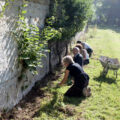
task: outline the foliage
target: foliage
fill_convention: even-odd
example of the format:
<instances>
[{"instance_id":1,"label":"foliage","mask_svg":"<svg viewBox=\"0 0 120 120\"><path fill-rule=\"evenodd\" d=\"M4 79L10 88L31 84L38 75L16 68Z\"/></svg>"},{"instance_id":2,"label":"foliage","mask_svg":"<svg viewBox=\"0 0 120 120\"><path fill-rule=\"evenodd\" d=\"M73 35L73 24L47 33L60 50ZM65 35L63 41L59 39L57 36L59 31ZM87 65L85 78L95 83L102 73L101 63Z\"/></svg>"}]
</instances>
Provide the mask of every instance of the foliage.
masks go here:
<instances>
[{"instance_id":1,"label":"foliage","mask_svg":"<svg viewBox=\"0 0 120 120\"><path fill-rule=\"evenodd\" d=\"M52 28L53 22L55 18L54 16L51 17L46 19L46 24L47 24L43 30L41 34L42 39L45 40L49 41L50 40L55 40L55 39L59 40L60 39L62 34L61 33L60 29L58 30L53 27Z\"/></svg>"},{"instance_id":2,"label":"foliage","mask_svg":"<svg viewBox=\"0 0 120 120\"><path fill-rule=\"evenodd\" d=\"M28 3L24 0L23 1L23 5L19 8L22 8L19 10L20 12L18 16L18 20L14 30L13 33L18 44L19 61L22 63L25 68L29 68L30 70L35 71L36 67L36 66L40 66L42 65L41 62L42 57L45 56L45 52L49 51L46 49L47 45L47 42L50 40L63 40L71 38L75 33L82 29L85 24L85 23L90 17L92 12L91 10L92 0L54 0L51 9L50 15L46 20L46 24L44 29L40 32L39 28L37 26L26 23L25 13L26 15L27 11L24 9L27 7ZM3 8L2 15L10 3L14 1L15 0L6 0L6 2Z\"/></svg>"},{"instance_id":3,"label":"foliage","mask_svg":"<svg viewBox=\"0 0 120 120\"><path fill-rule=\"evenodd\" d=\"M23 64L24 68L28 68L33 72L35 73L36 69L36 66L42 67L41 60L44 55L45 57L45 53L48 52L47 47L46 49L47 45L47 40L49 39L42 39L41 35L40 37L40 32L39 28L35 25L30 24L26 23L25 19L25 15L27 12L28 11L24 10L27 6L27 2L24 2L22 6L21 5L20 13L18 17L17 26L15 27L14 34L15 38L17 41L18 45L19 61Z\"/></svg>"},{"instance_id":4,"label":"foliage","mask_svg":"<svg viewBox=\"0 0 120 120\"><path fill-rule=\"evenodd\" d=\"M94 22L97 22L99 24L105 24L112 25L110 24L115 25L120 25L119 22L120 24L120 14L119 16L120 6L119 8L120 1L118 0L113 1L115 0L108 0L110 1L104 0L95 0L94 4L95 6L96 11L95 13L96 19L95 17Z\"/></svg>"},{"instance_id":5,"label":"foliage","mask_svg":"<svg viewBox=\"0 0 120 120\"><path fill-rule=\"evenodd\" d=\"M9 5L9 1L7 0L5 0L5 3L2 7L2 11L0 13L0 17L3 17L4 13L6 9ZM15 0L11 0L13 1Z\"/></svg>"},{"instance_id":6,"label":"foliage","mask_svg":"<svg viewBox=\"0 0 120 120\"><path fill-rule=\"evenodd\" d=\"M54 3L51 7L51 11L50 18L51 16L55 19L52 20L52 24L51 27L52 27L57 30L58 30L58 32L62 34L60 39L62 40L66 39L70 39L71 37L75 35L75 33L79 31L83 28L85 24L91 16L92 14L92 8L91 10L92 4L92 0L85 0L87 1L81 0L56 0L52 2Z\"/></svg>"}]
</instances>

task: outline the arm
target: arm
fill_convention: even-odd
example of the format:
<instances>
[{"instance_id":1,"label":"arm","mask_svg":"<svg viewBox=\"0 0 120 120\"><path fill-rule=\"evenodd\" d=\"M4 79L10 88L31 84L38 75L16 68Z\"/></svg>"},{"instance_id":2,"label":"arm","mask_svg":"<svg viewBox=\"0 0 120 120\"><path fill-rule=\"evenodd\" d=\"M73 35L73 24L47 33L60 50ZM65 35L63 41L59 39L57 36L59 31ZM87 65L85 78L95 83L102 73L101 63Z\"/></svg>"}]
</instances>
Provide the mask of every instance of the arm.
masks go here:
<instances>
[{"instance_id":1,"label":"arm","mask_svg":"<svg viewBox=\"0 0 120 120\"><path fill-rule=\"evenodd\" d=\"M86 51L87 52L84 48L83 51L83 58L85 61L86 58L86 53L87 55Z\"/></svg>"},{"instance_id":2,"label":"arm","mask_svg":"<svg viewBox=\"0 0 120 120\"><path fill-rule=\"evenodd\" d=\"M60 86L65 83L66 83L67 80L69 75L69 70L66 70L65 73L63 80L59 83Z\"/></svg>"}]
</instances>

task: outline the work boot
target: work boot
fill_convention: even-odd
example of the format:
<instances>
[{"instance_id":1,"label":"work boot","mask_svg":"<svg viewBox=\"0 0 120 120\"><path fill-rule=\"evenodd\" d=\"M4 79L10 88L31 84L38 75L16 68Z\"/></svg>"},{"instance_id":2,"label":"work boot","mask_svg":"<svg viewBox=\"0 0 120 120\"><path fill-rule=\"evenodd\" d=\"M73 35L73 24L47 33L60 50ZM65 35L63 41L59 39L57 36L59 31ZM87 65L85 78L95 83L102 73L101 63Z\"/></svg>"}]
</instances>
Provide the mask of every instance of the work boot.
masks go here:
<instances>
[{"instance_id":1,"label":"work boot","mask_svg":"<svg viewBox=\"0 0 120 120\"><path fill-rule=\"evenodd\" d=\"M91 90L88 86L88 89L86 86L83 90L83 95L86 97L90 97L91 95Z\"/></svg>"}]
</instances>

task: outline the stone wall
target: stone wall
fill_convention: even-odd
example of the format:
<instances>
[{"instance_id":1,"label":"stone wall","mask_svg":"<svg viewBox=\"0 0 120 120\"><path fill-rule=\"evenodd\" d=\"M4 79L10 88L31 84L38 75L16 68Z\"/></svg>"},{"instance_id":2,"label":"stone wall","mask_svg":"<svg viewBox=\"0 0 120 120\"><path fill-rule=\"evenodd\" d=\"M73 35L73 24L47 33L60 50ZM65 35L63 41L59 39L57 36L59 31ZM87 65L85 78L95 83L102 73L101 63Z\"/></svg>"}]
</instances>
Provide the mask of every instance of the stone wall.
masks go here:
<instances>
[{"instance_id":1,"label":"stone wall","mask_svg":"<svg viewBox=\"0 0 120 120\"><path fill-rule=\"evenodd\" d=\"M21 73L21 69L20 65L18 65L17 59L18 55L17 50L17 45L15 41L13 36L11 35L11 31L13 28L16 18L17 14L18 14L18 10L22 3L20 2L22 1L15 1L13 5L12 3L11 6L7 8L7 9L4 16L1 18L0 19L0 97L0 110L8 108L10 109L11 108L19 102L22 98L25 95L30 91L36 81L42 79L45 75L45 74L49 72L49 55L47 58L43 58L44 63L44 67L41 69L37 68L38 72L39 72L39 76L35 76L35 77L30 74L29 70L27 70L25 76L22 80L18 80L18 76L19 77ZM45 27L44 26L44 20L46 16L49 12L49 0L31 0L31 1L28 6L27 11L26 19L29 23L36 24L41 28ZM2 9L2 4L3 6L5 2L4 1L6 0L0 0L0 12Z\"/></svg>"},{"instance_id":2,"label":"stone wall","mask_svg":"<svg viewBox=\"0 0 120 120\"><path fill-rule=\"evenodd\" d=\"M18 79L21 74L22 70L21 66L17 61L18 54L17 51L17 45L15 39L14 41L14 36L11 35L11 32L14 26L15 20L16 22L16 17L18 13L18 10L22 3L18 0L13 4L6 10L5 14L0 20L0 97L0 110L5 109L10 109L14 106L31 90L35 83L45 77L46 74L53 71L55 66L59 63L61 62L61 58L67 53L68 43L69 42L63 41L65 42L61 41L55 42L57 41L51 42L49 44L49 48L51 52L46 54L47 57L43 58L43 68L41 68L37 67L38 75L34 76L31 74L29 70L25 71L23 76L22 79ZM49 12L49 5L50 1L48 0L30 0L30 2L27 9L26 21L29 23L36 24L41 28L45 27L44 26L44 20L46 16ZM0 5L4 5L4 0L0 0ZM2 9L1 7L0 10Z\"/></svg>"}]
</instances>

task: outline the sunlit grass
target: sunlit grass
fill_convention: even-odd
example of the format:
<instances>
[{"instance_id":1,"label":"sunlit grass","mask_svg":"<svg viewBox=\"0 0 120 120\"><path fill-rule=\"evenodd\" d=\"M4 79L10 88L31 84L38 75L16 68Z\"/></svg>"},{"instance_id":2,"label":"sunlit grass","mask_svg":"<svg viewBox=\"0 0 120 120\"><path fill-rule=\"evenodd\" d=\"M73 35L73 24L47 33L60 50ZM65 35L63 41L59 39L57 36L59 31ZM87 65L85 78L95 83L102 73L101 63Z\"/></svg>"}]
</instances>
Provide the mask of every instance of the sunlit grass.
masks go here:
<instances>
[{"instance_id":1,"label":"sunlit grass","mask_svg":"<svg viewBox=\"0 0 120 120\"><path fill-rule=\"evenodd\" d=\"M115 77L113 71L109 71L109 72L105 79L105 77L100 76L102 71L102 67L100 63L97 59L101 55L118 58L119 58L120 61L120 34L118 28L117 30L105 29L93 29L91 28L87 36L88 41L87 42L91 45L94 50L94 54L95 54L91 60L89 65L85 67L85 71L90 75L90 86L92 90L92 96L89 98L64 98L64 94L69 87L68 86L64 86L60 88L55 87L58 82L62 79L63 75L61 73L61 77L57 80L53 82L49 85L50 86L45 88L49 97L44 98L42 103L40 103L41 107L37 115L34 119L35 120L120 120L120 71L119 71L117 80Z\"/></svg>"},{"instance_id":2,"label":"sunlit grass","mask_svg":"<svg viewBox=\"0 0 120 120\"><path fill-rule=\"evenodd\" d=\"M86 111L83 115L86 120L119 120L120 118L120 109L117 108L120 108L120 102L119 104L120 97L119 93L120 89L120 76L118 76L117 81L115 78L113 71L109 71L108 76L107 74L106 78L102 77L100 77L100 73L102 70L102 68L98 60L93 59L92 61L91 59L91 64L85 69L87 73L91 76L92 80L91 78L90 87L91 85L93 95L92 96L84 107L85 112ZM91 32L93 30L91 29L90 28L90 33L95 35L94 36L93 38L89 38L89 42L95 51L95 56L93 56L93 58L97 58L101 55L109 56L110 57L119 58L120 61L120 39L120 34L115 32L114 30L104 29L97 29L95 34ZM89 66L94 67L89 69ZM119 74L120 74L120 72L118 73Z\"/></svg>"}]
</instances>

